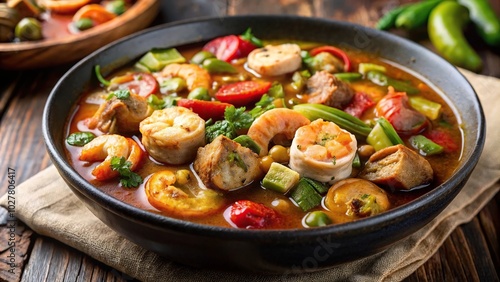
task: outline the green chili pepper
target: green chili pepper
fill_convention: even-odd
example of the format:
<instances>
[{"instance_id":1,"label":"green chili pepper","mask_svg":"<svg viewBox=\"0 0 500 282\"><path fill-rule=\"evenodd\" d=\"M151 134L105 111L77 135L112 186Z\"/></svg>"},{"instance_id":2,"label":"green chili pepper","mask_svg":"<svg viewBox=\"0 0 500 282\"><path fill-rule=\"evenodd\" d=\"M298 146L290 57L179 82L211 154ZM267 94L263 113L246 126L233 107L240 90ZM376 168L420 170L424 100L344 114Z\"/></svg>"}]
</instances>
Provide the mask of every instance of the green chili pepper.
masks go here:
<instances>
[{"instance_id":1,"label":"green chili pepper","mask_svg":"<svg viewBox=\"0 0 500 282\"><path fill-rule=\"evenodd\" d=\"M362 74L358 73L350 72L346 72L348 73L335 73L334 76L339 79L345 81L354 81L362 78Z\"/></svg>"},{"instance_id":2,"label":"green chili pepper","mask_svg":"<svg viewBox=\"0 0 500 282\"><path fill-rule=\"evenodd\" d=\"M419 150L420 154L426 156L442 153L443 151L443 147L437 144L431 140L422 135L415 135L417 136L412 136L409 140L411 144L415 149Z\"/></svg>"},{"instance_id":3,"label":"green chili pepper","mask_svg":"<svg viewBox=\"0 0 500 282\"><path fill-rule=\"evenodd\" d=\"M189 99L194 99L199 100L210 101L211 99L211 98L207 89L203 87L199 87L197 88L196 88L191 91L190 92L187 97Z\"/></svg>"},{"instance_id":4,"label":"green chili pepper","mask_svg":"<svg viewBox=\"0 0 500 282\"><path fill-rule=\"evenodd\" d=\"M373 70L372 71L368 71L366 74L367 79L378 85L385 86L391 86L395 88L395 90L405 92L408 94L416 94L420 92L418 88L414 87L408 83L406 82L391 78L379 71Z\"/></svg>"},{"instance_id":5,"label":"green chili pepper","mask_svg":"<svg viewBox=\"0 0 500 282\"><path fill-rule=\"evenodd\" d=\"M236 73L237 71L235 67L229 63L215 58L208 58L203 61L203 62L202 66L210 73Z\"/></svg>"},{"instance_id":6,"label":"green chili pepper","mask_svg":"<svg viewBox=\"0 0 500 282\"><path fill-rule=\"evenodd\" d=\"M428 32L430 40L443 57L453 64L474 71L478 71L482 69L482 60L469 44L465 38L462 30L470 20L467 8L453 1L444 1L434 8L429 17L428 28Z\"/></svg>"},{"instance_id":7,"label":"green chili pepper","mask_svg":"<svg viewBox=\"0 0 500 282\"><path fill-rule=\"evenodd\" d=\"M406 9L413 4L407 4L395 8L386 13L376 24L376 28L382 30L389 30L389 29L394 27L397 17Z\"/></svg>"},{"instance_id":8,"label":"green chili pepper","mask_svg":"<svg viewBox=\"0 0 500 282\"><path fill-rule=\"evenodd\" d=\"M475 24L479 34L483 39L486 43L492 46L500 46L500 19L495 13L488 0L459 0L458 2L462 5L468 8L470 14L470 18L474 24Z\"/></svg>"},{"instance_id":9,"label":"green chili pepper","mask_svg":"<svg viewBox=\"0 0 500 282\"><path fill-rule=\"evenodd\" d=\"M395 22L395 26L399 28L405 28L409 30L424 26L427 22L431 11L443 0L428 0L430 1L419 2L412 5L402 11L397 17Z\"/></svg>"}]
</instances>

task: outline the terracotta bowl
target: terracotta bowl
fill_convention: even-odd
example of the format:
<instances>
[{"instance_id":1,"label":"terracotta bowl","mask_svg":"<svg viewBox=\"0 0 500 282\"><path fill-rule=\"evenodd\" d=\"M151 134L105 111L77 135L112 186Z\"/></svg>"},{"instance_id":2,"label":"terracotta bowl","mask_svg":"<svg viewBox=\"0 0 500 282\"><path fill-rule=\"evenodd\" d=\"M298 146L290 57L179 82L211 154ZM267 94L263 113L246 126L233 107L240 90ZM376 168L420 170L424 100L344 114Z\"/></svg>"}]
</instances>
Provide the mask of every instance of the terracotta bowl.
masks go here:
<instances>
[{"instance_id":1,"label":"terracotta bowl","mask_svg":"<svg viewBox=\"0 0 500 282\"><path fill-rule=\"evenodd\" d=\"M123 14L110 21L78 34L74 34L61 38L28 42L10 43L0 43L0 69L29 69L46 67L58 65L76 61L86 56L97 49L115 40L148 27L155 18L159 10L160 2L157 0L138 0L132 7Z\"/></svg>"},{"instance_id":2,"label":"terracotta bowl","mask_svg":"<svg viewBox=\"0 0 500 282\"><path fill-rule=\"evenodd\" d=\"M73 191L96 216L118 233L139 245L178 262L199 267L234 269L267 273L280 273L288 271L306 272L324 269L379 252L423 227L440 213L454 198L464 185L477 162L483 147L485 130L485 121L481 106L472 87L456 68L425 48L397 36L349 23L289 16L242 16L202 19L163 25L131 36L102 48L81 61L65 74L52 91L45 108L43 130L49 153L61 175ZM223 35L243 33L249 26L258 37L266 39L297 39L326 43L373 53L394 62L426 79L442 91L462 122L465 134L462 158L453 176L440 186L411 202L379 215L349 223L304 230L243 230L202 225L163 216L144 211L124 203L106 194L89 183L72 168L64 151L65 127L73 106L80 97L81 89L97 82L92 73L95 65L107 66L105 73L132 61L154 47L171 47L202 42Z\"/></svg>"}]
</instances>

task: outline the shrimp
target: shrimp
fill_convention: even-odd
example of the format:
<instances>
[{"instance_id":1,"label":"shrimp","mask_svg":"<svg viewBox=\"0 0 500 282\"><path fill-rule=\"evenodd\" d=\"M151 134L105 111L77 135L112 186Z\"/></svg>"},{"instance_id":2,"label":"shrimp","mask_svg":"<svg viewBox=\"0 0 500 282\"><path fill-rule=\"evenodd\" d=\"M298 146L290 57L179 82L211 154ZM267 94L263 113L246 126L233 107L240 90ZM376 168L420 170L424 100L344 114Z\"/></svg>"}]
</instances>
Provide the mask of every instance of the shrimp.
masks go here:
<instances>
[{"instance_id":1,"label":"shrimp","mask_svg":"<svg viewBox=\"0 0 500 282\"><path fill-rule=\"evenodd\" d=\"M302 176L311 178L319 181L332 183L350 176L352 169L352 162L356 154L357 142L356 137L347 131L342 129L332 122L317 119L309 124L298 129L296 132L290 148L290 167Z\"/></svg>"},{"instance_id":2,"label":"shrimp","mask_svg":"<svg viewBox=\"0 0 500 282\"><path fill-rule=\"evenodd\" d=\"M96 128L105 133L113 133L117 132L124 133L134 133L138 132L140 122L152 114L153 110L149 105L144 97L131 93L129 97L125 99L120 99L115 96L101 104L99 108L93 116L87 120L87 125L91 130Z\"/></svg>"},{"instance_id":3,"label":"shrimp","mask_svg":"<svg viewBox=\"0 0 500 282\"><path fill-rule=\"evenodd\" d=\"M167 170L154 173L147 181L145 185L145 190L148 200L153 207L176 216L188 217L205 216L219 210L223 207L224 203L223 197L213 190L207 189L195 189L194 193L189 189L182 189L175 186L177 179L174 172Z\"/></svg>"},{"instance_id":4,"label":"shrimp","mask_svg":"<svg viewBox=\"0 0 500 282\"><path fill-rule=\"evenodd\" d=\"M248 131L247 135L255 141L261 148L259 155L261 157L268 155L268 146L271 140L277 135L284 135L288 140L292 139L297 129L302 126L309 124L311 122L306 117L296 111L285 108L276 108L266 112L260 116L253 122Z\"/></svg>"},{"instance_id":5,"label":"shrimp","mask_svg":"<svg viewBox=\"0 0 500 282\"><path fill-rule=\"evenodd\" d=\"M78 160L90 162L99 161L103 161L92 170L92 175L98 180L102 181L111 179L116 177L120 174L111 168L111 161L113 157L126 158L131 164L130 170L134 171L137 170L144 154L140 147L133 139L114 134L112 135L103 135L97 137L83 147Z\"/></svg>"},{"instance_id":6,"label":"shrimp","mask_svg":"<svg viewBox=\"0 0 500 282\"><path fill-rule=\"evenodd\" d=\"M171 107L161 110L157 110L149 117L143 120L140 124L140 131L142 134L142 143L150 155L158 161L170 164L179 164L186 163L193 160L196 155L197 149L205 144L205 121L200 117L189 109L182 107Z\"/></svg>"},{"instance_id":7,"label":"shrimp","mask_svg":"<svg viewBox=\"0 0 500 282\"><path fill-rule=\"evenodd\" d=\"M199 87L210 89L211 83L211 77L208 71L197 65L193 64L180 64L174 63L168 65L162 70L161 75L164 77L179 77L185 80L189 91Z\"/></svg>"}]
</instances>

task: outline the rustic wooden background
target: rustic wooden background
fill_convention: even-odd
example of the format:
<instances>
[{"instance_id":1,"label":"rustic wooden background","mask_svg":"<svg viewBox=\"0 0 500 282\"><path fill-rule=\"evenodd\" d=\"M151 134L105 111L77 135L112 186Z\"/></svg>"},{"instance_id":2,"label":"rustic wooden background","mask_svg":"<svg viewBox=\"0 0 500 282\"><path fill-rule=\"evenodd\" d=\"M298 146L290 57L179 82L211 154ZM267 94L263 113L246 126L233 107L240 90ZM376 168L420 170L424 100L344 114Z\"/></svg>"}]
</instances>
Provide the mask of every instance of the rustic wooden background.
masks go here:
<instances>
[{"instance_id":1,"label":"rustic wooden background","mask_svg":"<svg viewBox=\"0 0 500 282\"><path fill-rule=\"evenodd\" d=\"M3 184L0 184L0 196L7 192L7 170L12 167L16 172L16 180L18 184L50 165L51 161L46 153L41 130L41 120L44 104L51 89L70 66L66 65L48 69L21 71L0 70L0 125L0 168ZM20 222L17 230L16 244L17 266L14 273L9 272L8 257L8 229L6 225L7 213L5 209L0 209L0 241L0 281L132 281L133 279L95 260L80 252L54 240L34 233ZM434 256L409 277L405 281L499 281L500 260L498 235L500 231L500 213L499 209L500 195L497 195L472 221L457 228L438 250ZM330 1L312 0L220 0L167 1L162 0L163 9L155 23L200 16L213 16L255 14L293 14L328 18L353 22L372 27L379 18L390 9L402 3L413 1L399 0L352 0L348 1L334 0ZM482 73L500 78L500 51L484 46L473 32L468 32L468 38L484 59L485 67ZM409 38L433 50L426 38L425 32L420 31L409 34L405 32L395 31L398 35ZM500 16L500 0L490 0L496 12Z\"/></svg>"}]
</instances>

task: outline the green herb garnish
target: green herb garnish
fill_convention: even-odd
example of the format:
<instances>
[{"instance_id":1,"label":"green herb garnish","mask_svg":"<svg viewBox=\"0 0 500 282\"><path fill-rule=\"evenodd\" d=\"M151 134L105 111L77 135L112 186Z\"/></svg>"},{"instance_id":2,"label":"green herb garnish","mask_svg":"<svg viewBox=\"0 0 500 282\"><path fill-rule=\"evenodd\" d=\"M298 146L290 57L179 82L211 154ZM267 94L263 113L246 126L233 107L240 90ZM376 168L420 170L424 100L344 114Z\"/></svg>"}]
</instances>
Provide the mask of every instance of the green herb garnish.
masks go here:
<instances>
[{"instance_id":1,"label":"green herb garnish","mask_svg":"<svg viewBox=\"0 0 500 282\"><path fill-rule=\"evenodd\" d=\"M111 160L111 166L112 170L117 171L120 175L120 184L124 187L130 188L131 187L138 187L143 181L142 177L136 173L131 170L132 162L128 161L123 157L118 157L114 156Z\"/></svg>"},{"instance_id":2,"label":"green herb garnish","mask_svg":"<svg viewBox=\"0 0 500 282\"><path fill-rule=\"evenodd\" d=\"M96 137L93 133L89 132L76 132L71 134L67 137L66 141L69 145L76 146L83 146L91 141Z\"/></svg>"}]
</instances>

